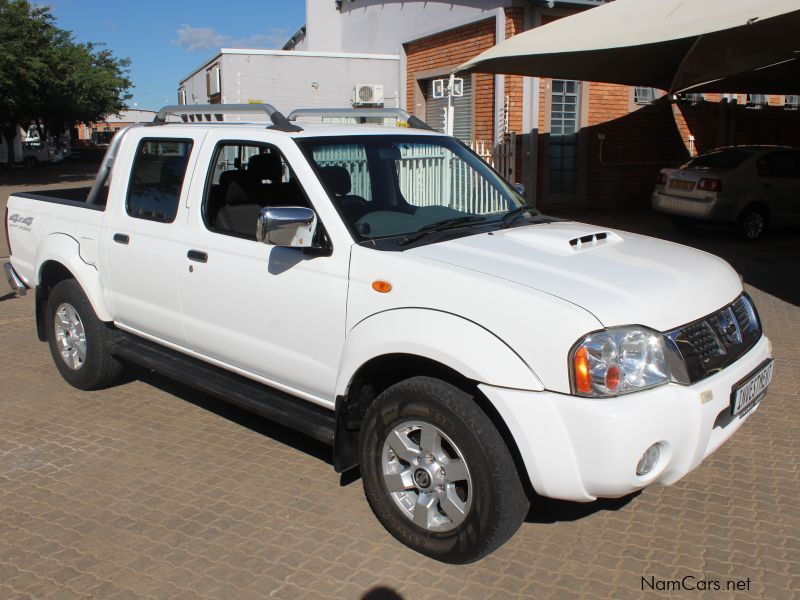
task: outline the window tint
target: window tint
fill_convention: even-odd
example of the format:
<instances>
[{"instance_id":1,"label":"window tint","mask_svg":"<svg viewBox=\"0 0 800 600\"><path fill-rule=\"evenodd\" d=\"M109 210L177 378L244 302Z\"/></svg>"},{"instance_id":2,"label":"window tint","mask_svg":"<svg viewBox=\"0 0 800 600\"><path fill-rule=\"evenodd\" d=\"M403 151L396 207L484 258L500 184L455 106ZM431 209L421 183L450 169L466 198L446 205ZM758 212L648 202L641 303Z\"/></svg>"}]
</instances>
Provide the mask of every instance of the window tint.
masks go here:
<instances>
[{"instance_id":1,"label":"window tint","mask_svg":"<svg viewBox=\"0 0 800 600\"><path fill-rule=\"evenodd\" d=\"M207 227L216 232L255 240L256 224L262 208L268 206L310 206L293 172L280 151L274 146L252 142L226 141L218 145L210 166L203 212L203 217Z\"/></svg>"},{"instance_id":2,"label":"window tint","mask_svg":"<svg viewBox=\"0 0 800 600\"><path fill-rule=\"evenodd\" d=\"M332 174L338 172L342 174L333 182L333 176L329 176L330 181L326 181L330 186L331 182L336 189L334 193L338 195L353 195L367 201L372 201L372 188L365 147L362 145L350 144L320 146L313 150L313 159L316 164L323 168L338 167L338 169L328 169L323 172ZM349 190L346 181L349 175Z\"/></svg>"},{"instance_id":3,"label":"window tint","mask_svg":"<svg viewBox=\"0 0 800 600\"><path fill-rule=\"evenodd\" d=\"M137 150L130 178L126 207L128 214L133 217L167 223L174 221L178 208L180 195L189 156L193 143L188 140L143 140Z\"/></svg>"},{"instance_id":4,"label":"window tint","mask_svg":"<svg viewBox=\"0 0 800 600\"><path fill-rule=\"evenodd\" d=\"M754 153L750 150L735 148L722 150L713 151L694 158L684 165L686 168L705 168L728 169L733 169L737 167Z\"/></svg>"},{"instance_id":5,"label":"window tint","mask_svg":"<svg viewBox=\"0 0 800 600\"><path fill-rule=\"evenodd\" d=\"M796 178L800 177L800 153L792 152L775 152L761 157L758 161L757 167L759 177Z\"/></svg>"}]
</instances>

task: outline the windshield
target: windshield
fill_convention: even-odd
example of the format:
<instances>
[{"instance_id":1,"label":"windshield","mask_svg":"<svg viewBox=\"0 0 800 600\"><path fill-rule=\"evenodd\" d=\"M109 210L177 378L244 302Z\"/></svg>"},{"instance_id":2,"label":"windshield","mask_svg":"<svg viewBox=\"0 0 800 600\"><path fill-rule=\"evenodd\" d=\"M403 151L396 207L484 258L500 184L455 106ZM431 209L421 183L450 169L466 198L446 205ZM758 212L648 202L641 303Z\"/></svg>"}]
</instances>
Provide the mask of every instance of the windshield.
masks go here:
<instances>
[{"instance_id":1,"label":"windshield","mask_svg":"<svg viewBox=\"0 0 800 600\"><path fill-rule=\"evenodd\" d=\"M475 154L453 138L432 136L390 135L371 135L298 139L298 143L316 170L338 210L357 239L366 240L408 235L442 226L453 227L466 227L501 221L508 212L523 205L525 199Z\"/></svg>"},{"instance_id":2,"label":"windshield","mask_svg":"<svg viewBox=\"0 0 800 600\"><path fill-rule=\"evenodd\" d=\"M732 149L716 150L699 156L691 160L682 167L687 168L702 168L725 169L733 169L737 167L749 157L753 155L753 151L739 148L730 148Z\"/></svg>"}]
</instances>

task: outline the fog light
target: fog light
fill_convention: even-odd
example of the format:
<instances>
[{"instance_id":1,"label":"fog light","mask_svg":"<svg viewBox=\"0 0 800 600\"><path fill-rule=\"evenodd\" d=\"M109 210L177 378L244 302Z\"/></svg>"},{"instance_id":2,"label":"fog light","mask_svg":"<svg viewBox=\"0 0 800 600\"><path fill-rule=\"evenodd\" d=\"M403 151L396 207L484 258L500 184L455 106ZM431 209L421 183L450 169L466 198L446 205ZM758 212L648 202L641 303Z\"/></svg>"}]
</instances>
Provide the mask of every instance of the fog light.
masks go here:
<instances>
[{"instance_id":1,"label":"fog light","mask_svg":"<svg viewBox=\"0 0 800 600\"><path fill-rule=\"evenodd\" d=\"M639 460L636 470L637 475L642 476L646 475L651 472L657 463L660 457L660 448L659 444L654 444L647 449Z\"/></svg>"}]
</instances>

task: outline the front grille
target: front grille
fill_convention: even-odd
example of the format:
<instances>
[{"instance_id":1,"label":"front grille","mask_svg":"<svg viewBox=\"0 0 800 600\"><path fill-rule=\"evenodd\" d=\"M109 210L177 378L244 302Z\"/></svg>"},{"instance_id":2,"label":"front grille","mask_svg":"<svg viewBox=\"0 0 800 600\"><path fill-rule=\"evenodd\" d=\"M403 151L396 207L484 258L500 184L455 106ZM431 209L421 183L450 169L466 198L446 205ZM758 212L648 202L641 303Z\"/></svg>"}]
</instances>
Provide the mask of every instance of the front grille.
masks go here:
<instances>
[{"instance_id":1,"label":"front grille","mask_svg":"<svg viewBox=\"0 0 800 600\"><path fill-rule=\"evenodd\" d=\"M734 302L718 311L699 320L664 334L668 341L681 357L686 370L686 374L680 373L678 378L683 383L693 384L723 369L735 361L754 346L762 334L760 322L751 299L747 294L743 293Z\"/></svg>"}]
</instances>

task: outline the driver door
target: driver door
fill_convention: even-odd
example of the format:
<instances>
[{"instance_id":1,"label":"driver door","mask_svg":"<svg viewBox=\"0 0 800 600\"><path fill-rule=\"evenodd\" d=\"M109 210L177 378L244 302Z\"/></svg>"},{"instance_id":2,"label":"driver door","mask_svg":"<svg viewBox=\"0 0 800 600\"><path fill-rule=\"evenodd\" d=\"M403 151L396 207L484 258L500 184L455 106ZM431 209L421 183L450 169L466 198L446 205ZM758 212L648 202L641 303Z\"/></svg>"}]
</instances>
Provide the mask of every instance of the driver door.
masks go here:
<instances>
[{"instance_id":1,"label":"driver door","mask_svg":"<svg viewBox=\"0 0 800 600\"><path fill-rule=\"evenodd\" d=\"M329 255L313 255L298 248L268 246L255 240L256 221L262 206L312 206L302 184L278 144L293 142L287 139L265 144L263 132L257 139L221 139L207 144L197 166L208 171L205 189L192 190L189 222L183 243L179 280L184 326L189 348L239 373L289 391L295 391L333 403L337 371L344 341L349 257L349 244L332 245Z\"/></svg>"}]
</instances>

